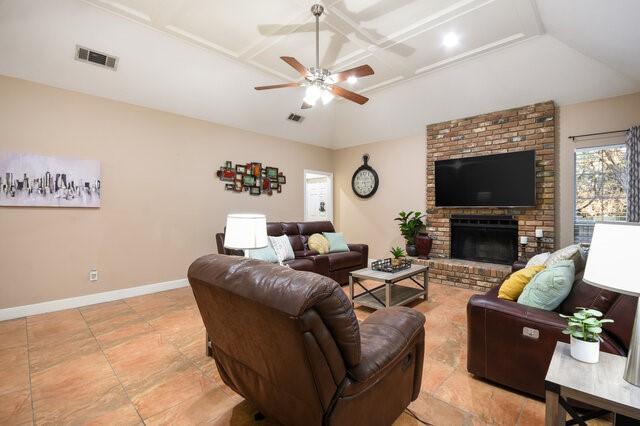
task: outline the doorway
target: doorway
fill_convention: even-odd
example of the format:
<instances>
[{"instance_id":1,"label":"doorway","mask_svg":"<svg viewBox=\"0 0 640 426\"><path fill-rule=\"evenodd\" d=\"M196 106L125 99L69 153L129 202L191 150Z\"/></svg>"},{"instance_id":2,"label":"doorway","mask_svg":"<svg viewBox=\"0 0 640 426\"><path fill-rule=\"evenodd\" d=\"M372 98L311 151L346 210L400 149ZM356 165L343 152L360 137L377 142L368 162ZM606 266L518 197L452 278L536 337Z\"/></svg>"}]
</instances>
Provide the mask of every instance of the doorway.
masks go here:
<instances>
[{"instance_id":1,"label":"doorway","mask_svg":"<svg viewBox=\"0 0 640 426\"><path fill-rule=\"evenodd\" d=\"M304 170L304 221L333 221L333 173L318 171Z\"/></svg>"}]
</instances>

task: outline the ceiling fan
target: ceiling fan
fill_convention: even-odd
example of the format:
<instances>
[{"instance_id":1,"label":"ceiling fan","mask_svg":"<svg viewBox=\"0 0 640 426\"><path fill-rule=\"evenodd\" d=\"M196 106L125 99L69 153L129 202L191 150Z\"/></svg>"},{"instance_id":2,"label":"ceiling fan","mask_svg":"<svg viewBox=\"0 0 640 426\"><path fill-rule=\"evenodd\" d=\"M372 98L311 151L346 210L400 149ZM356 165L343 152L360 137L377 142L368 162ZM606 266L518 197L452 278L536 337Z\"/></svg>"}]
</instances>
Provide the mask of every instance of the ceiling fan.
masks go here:
<instances>
[{"instance_id":1,"label":"ceiling fan","mask_svg":"<svg viewBox=\"0 0 640 426\"><path fill-rule=\"evenodd\" d=\"M254 88L257 90L263 90L290 87L306 87L305 95L301 109L312 108L320 98L325 106L333 99L335 95L339 96L362 105L368 101L368 98L343 88L334 84L347 80L351 82L358 78L373 75L375 71L368 65L364 65L332 74L328 69L320 68L319 61L319 18L324 12L324 7L319 4L315 4L311 7L311 11L315 18L316 46L316 62L315 67L306 68L299 61L292 57L284 56L280 58L301 74L304 78L303 82L276 84L278 85L260 86Z\"/></svg>"}]
</instances>

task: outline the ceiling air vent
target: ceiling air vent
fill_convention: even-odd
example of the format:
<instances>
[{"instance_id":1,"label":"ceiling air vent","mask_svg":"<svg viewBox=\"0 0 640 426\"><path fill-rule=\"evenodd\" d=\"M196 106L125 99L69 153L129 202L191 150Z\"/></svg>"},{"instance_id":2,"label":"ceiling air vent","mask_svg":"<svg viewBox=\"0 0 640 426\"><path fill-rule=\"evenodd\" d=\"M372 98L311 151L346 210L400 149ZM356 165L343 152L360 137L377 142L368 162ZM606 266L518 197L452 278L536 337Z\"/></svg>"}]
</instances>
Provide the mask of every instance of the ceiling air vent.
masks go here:
<instances>
[{"instance_id":1,"label":"ceiling air vent","mask_svg":"<svg viewBox=\"0 0 640 426\"><path fill-rule=\"evenodd\" d=\"M304 120L304 117L294 113L290 113L288 117L287 118L288 120L300 123L301 122Z\"/></svg>"},{"instance_id":2,"label":"ceiling air vent","mask_svg":"<svg viewBox=\"0 0 640 426\"><path fill-rule=\"evenodd\" d=\"M76 46L76 53L75 58L80 61L90 63L113 70L117 70L118 58L116 57L107 55L107 54L90 49L80 46Z\"/></svg>"}]
</instances>

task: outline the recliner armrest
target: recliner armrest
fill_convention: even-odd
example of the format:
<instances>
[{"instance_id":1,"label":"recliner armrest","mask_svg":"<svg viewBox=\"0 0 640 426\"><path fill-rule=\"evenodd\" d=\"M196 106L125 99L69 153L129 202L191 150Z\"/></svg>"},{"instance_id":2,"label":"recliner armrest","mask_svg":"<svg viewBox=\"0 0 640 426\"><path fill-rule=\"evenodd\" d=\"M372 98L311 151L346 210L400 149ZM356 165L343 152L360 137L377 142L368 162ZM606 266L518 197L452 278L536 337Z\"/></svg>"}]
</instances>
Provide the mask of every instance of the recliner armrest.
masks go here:
<instances>
[{"instance_id":1,"label":"recliner armrest","mask_svg":"<svg viewBox=\"0 0 640 426\"><path fill-rule=\"evenodd\" d=\"M413 309L404 307L392 307L376 311L360 324L361 344L361 358L360 363L348 371L349 376L356 381L361 382L369 381L378 376L389 366L395 364L398 358L403 356L406 351L416 344L416 337L422 336L422 342L424 338L424 328L425 318L423 314ZM420 359L420 369L422 364Z\"/></svg>"},{"instance_id":2,"label":"recliner armrest","mask_svg":"<svg viewBox=\"0 0 640 426\"><path fill-rule=\"evenodd\" d=\"M497 298L497 287L482 295L474 295L469 299L467 308L468 316L468 320L471 324L473 314L479 309L486 310L490 310L504 315L505 319L508 317L516 317L523 320L527 320L535 322L539 324L562 329L566 328L566 320L560 317L558 313L554 311L548 311L520 304L514 301L510 301Z\"/></svg>"},{"instance_id":3,"label":"recliner armrest","mask_svg":"<svg viewBox=\"0 0 640 426\"><path fill-rule=\"evenodd\" d=\"M358 252L362 254L362 267L365 268L368 266L368 245L366 244L349 244L347 245L350 251L354 251Z\"/></svg>"},{"instance_id":4,"label":"recliner armrest","mask_svg":"<svg viewBox=\"0 0 640 426\"><path fill-rule=\"evenodd\" d=\"M306 257L314 262L314 272L325 276L329 276L329 259L327 255L314 255L312 256Z\"/></svg>"}]
</instances>

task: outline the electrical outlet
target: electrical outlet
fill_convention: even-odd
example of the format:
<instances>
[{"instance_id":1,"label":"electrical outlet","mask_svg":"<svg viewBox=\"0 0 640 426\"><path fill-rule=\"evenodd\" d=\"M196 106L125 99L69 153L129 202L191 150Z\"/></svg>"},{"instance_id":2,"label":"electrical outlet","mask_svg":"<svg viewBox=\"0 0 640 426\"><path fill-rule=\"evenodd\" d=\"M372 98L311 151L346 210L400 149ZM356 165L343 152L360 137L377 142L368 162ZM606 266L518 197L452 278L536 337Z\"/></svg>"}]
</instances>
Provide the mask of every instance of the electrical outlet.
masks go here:
<instances>
[{"instance_id":1,"label":"electrical outlet","mask_svg":"<svg viewBox=\"0 0 640 426\"><path fill-rule=\"evenodd\" d=\"M89 281L93 282L98 280L98 271L95 269L93 269L89 271Z\"/></svg>"}]
</instances>

